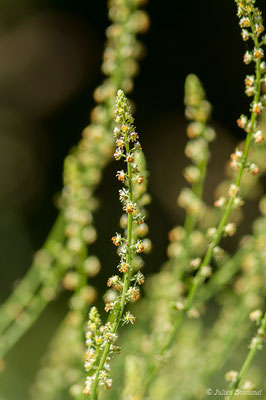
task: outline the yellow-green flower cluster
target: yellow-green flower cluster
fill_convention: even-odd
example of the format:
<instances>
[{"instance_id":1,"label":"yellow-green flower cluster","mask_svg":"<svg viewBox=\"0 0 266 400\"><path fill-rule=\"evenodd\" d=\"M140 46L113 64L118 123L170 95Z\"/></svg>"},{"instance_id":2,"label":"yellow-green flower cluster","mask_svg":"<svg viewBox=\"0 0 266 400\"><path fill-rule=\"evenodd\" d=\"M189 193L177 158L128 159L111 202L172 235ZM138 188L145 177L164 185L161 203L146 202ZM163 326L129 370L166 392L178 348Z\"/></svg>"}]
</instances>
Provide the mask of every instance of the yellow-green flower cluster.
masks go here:
<instances>
[{"instance_id":1,"label":"yellow-green flower cluster","mask_svg":"<svg viewBox=\"0 0 266 400\"><path fill-rule=\"evenodd\" d=\"M119 351L119 349L113 344L117 338L116 334L111 332L112 326L110 322L105 325L101 325L101 319L96 307L92 307L90 311L86 334L86 342L87 350L85 360L84 367L87 372L92 372L86 379L85 386L82 392L87 395L91 395L92 387L95 381L95 374L92 373L97 369L97 357L99 356L99 352L103 350L107 343L110 345L110 353ZM110 377L110 357L108 356L105 360L103 367L99 375L99 385L105 385L107 389L111 388L112 384L112 380Z\"/></svg>"},{"instance_id":2,"label":"yellow-green flower cluster","mask_svg":"<svg viewBox=\"0 0 266 400\"><path fill-rule=\"evenodd\" d=\"M197 215L202 212L204 205L201 198L208 160L210 155L208 147L208 143L214 140L216 135L214 129L208 126L207 122L210 117L211 111L211 105L205 98L205 92L201 83L196 75L191 74L187 76L185 84L185 97L184 101L186 106L185 113L187 118L190 122L187 128L187 133L189 140L186 146L185 151L186 156L191 160L192 164L187 166L183 171L185 179L192 185L192 189L186 188L182 190L178 198L178 204L185 209L188 214ZM188 230L193 230L192 227Z\"/></svg>"},{"instance_id":3,"label":"yellow-green flower cluster","mask_svg":"<svg viewBox=\"0 0 266 400\"><path fill-rule=\"evenodd\" d=\"M124 161L126 168L117 172L118 180L123 183L123 187L119 192L119 197L126 215L125 236L118 232L112 239L114 245L118 247L120 261L117 267L123 278L119 275L115 275L109 278L107 284L113 291L112 295L108 293L105 297L106 301L105 310L113 315L106 324L102 326L96 307L91 310L88 323L87 340L88 351L85 366L88 376L85 385L84 393L91 396L92 400L96 398L98 390L98 385L104 385L110 389L111 384L109 360L111 355L118 350L114 343L117 337L117 330L120 324L135 323L135 316L129 311L124 312L125 305L130 301L136 301L140 295L139 287L144 281L144 276L140 271L136 271L135 257L144 251L145 247L143 241L138 237L139 227L144 224L145 215L141 211L149 199L144 193L135 188L144 184L146 173L142 174L137 162L141 148L128 102L123 91L118 89L116 100L116 107L114 113L115 123L114 134L116 141L115 159ZM145 225L142 235L148 231ZM136 202L140 200L140 205Z\"/></svg>"},{"instance_id":4,"label":"yellow-green flower cluster","mask_svg":"<svg viewBox=\"0 0 266 400\"><path fill-rule=\"evenodd\" d=\"M1 307L0 316L0 329L3 336L3 344L0 348L0 355L4 355L27 329L38 316L49 301L57 294L60 280L66 271L73 267L76 271L70 271L63 280L64 287L75 291L86 285L86 277L94 275L99 269L99 262L91 259L87 254L87 246L94 242L98 236L93 224L93 214L97 206L97 201L94 192L101 179L103 167L111 160L113 141L110 131L113 124L112 118L114 98L117 90L121 87L127 92L133 89L133 80L138 70L137 60L143 55L143 48L141 44L136 38L136 34L145 32L149 25L149 20L147 14L139 9L145 2L138 0L112 0L108 2L109 16L113 24L106 29L107 41L104 54L102 70L108 78L94 91L94 97L98 105L91 111L91 123L83 132L83 137L78 145L65 160L63 177L64 181L64 188L58 205L62 210L43 248L36 256L27 276L17 287L5 304ZM73 301L84 305L88 296L84 289ZM17 324L20 319L21 325Z\"/></svg>"},{"instance_id":5,"label":"yellow-green flower cluster","mask_svg":"<svg viewBox=\"0 0 266 400\"><path fill-rule=\"evenodd\" d=\"M97 205L97 200L94 196L94 191L101 178L103 168L111 157L113 146L113 138L110 134L113 124L112 116L115 94L119 87L123 87L127 92L133 88L133 79L138 69L137 61L141 54L142 45L136 38L137 33L143 33L148 26L148 18L145 12L138 9L140 1L122 1L112 0L108 2L109 16L112 22L111 26L106 29L107 43L104 51L102 69L107 78L94 92L94 98L98 105L91 111L91 124L83 132L83 137L74 152L65 159L64 186L61 202L66 223L65 233L67 238L66 246L72 256L70 267L75 265L78 275L81 270L85 274L86 267L90 262L90 258L87 258L87 246L96 241L97 235L93 222L93 214ZM70 278L63 281L68 284ZM122 179L122 173L119 178Z\"/></svg>"}]
</instances>

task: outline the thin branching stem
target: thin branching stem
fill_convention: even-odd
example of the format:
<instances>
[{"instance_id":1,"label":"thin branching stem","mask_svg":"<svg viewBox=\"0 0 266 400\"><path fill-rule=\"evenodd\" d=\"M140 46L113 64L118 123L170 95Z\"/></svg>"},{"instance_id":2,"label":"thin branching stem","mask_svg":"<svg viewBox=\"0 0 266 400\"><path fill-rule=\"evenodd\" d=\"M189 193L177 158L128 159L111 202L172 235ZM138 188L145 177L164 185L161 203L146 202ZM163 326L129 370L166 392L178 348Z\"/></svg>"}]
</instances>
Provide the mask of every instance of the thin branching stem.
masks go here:
<instances>
[{"instance_id":1,"label":"thin branching stem","mask_svg":"<svg viewBox=\"0 0 266 400\"><path fill-rule=\"evenodd\" d=\"M232 384L231 389L232 389L230 394L227 399L228 400L232 400L242 380L246 374L258 350L261 348L262 344L262 340L265 339L266 327L266 311L261 321L260 326L257 332L257 336L254 338L256 339L250 346L250 351L249 351L245 360L238 374L236 379Z\"/></svg>"},{"instance_id":2,"label":"thin branching stem","mask_svg":"<svg viewBox=\"0 0 266 400\"><path fill-rule=\"evenodd\" d=\"M118 306L115 311L113 326L111 333L114 334L117 332L123 313L126 301L126 295L130 282L130 269L124 274L123 288L120 302ZM100 371L102 370L109 352L110 350L111 343L107 343L104 348L96 374L94 384L92 388L91 400L96 400L98 391L98 384ZM126 246L127 250L126 257L126 263L130 265L131 263L131 256L132 234L132 220L133 218L131 213L129 213L128 216L127 242ZM130 163L127 163L128 179L129 201L133 201L132 184L132 168ZM125 147L128 154L130 150L128 142Z\"/></svg>"},{"instance_id":3,"label":"thin branching stem","mask_svg":"<svg viewBox=\"0 0 266 400\"><path fill-rule=\"evenodd\" d=\"M159 352L159 358L164 357L166 352L170 348L174 341L177 333L181 327L185 314L191 307L199 288L205 279L202 273L203 267L208 266L212 259L214 249L219 243L224 233L224 229L227 223L234 204L234 196L231 196L228 201L223 215L217 228L216 234L210 244L207 252L196 275L193 280L193 283L188 293L183 309L179 311L176 318L171 331L166 341ZM244 170L247 164L247 160L251 143L251 139L255 129L258 114L254 111L251 112L250 125L245 142L245 147L239 170L235 182L235 192L238 193L240 188L242 178ZM258 103L260 101L261 91L261 73L260 60L257 58L255 69L256 73L254 103ZM148 372L145 384L145 392L147 392L159 368L159 363L154 362L151 366ZM256 49L259 47L258 39L256 35L255 28L251 17L251 27L253 35L252 35Z\"/></svg>"}]
</instances>

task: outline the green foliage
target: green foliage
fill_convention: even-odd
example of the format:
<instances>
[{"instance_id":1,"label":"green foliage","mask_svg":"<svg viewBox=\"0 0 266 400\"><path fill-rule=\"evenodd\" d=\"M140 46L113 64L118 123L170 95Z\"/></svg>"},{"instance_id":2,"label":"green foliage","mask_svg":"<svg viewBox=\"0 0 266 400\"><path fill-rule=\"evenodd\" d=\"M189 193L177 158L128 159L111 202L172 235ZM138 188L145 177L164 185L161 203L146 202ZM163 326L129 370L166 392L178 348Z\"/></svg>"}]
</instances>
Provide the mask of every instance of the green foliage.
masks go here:
<instances>
[{"instance_id":1,"label":"green foliage","mask_svg":"<svg viewBox=\"0 0 266 400\"><path fill-rule=\"evenodd\" d=\"M265 286L266 278L266 198L262 196L259 204L260 216L254 221L252 233L240 239L238 248L233 255L222 248L223 238L235 235L244 212L242 206L259 191L260 179L266 172L266 147L262 139L266 125L265 100L262 90L265 79L266 65L263 60L265 39L261 12L255 5L255 0L236 0L242 39L253 43L244 56L244 63L254 66L254 74L245 77L246 95L251 98L249 115L241 115L236 124L245 132L245 141L239 144L231 156L226 180L219 185L217 199L212 206L204 202L205 180L211 155L211 143L216 137L214 129L208 125L212 109L200 80L193 74L188 75L185 84L185 114L188 121L185 155L191 160L182 173L190 186L182 189L177 201L186 214L183 226L174 226L169 234L168 258L158 273L148 277L144 287L144 296L135 304L141 295L140 286L144 283L143 262L140 253L151 251L151 242L147 237L148 231L146 206L151 202L147 190L148 174L145 160L129 103L125 94L133 89L133 79L138 70L137 61L142 52L142 46L136 38L137 33L143 33L148 26L148 18L145 12L139 9L142 0L110 0L108 4L111 24L106 33L107 40L102 67L106 79L94 92L96 105L91 114L91 123L83 132L81 140L66 158L64 166L64 186L59 202L60 214L42 249L38 252L28 273L0 309L0 354L2 358L31 325L50 301L56 297L62 288L71 291L67 315L54 336L31 389L31 400L40 399L58 400L69 398L140 400L202 399L219 391L230 400L241 390L257 396L265 380L265 373L254 360L266 338ZM98 258L90 253L90 245L98 238L93 217L98 204L95 195L104 167L111 161L112 153L122 166L115 176L122 185L119 195L123 210L120 222L121 232L111 237L120 258L117 267L119 272L107 280L108 289L103 298L105 311L109 313L107 318L94 306L97 290L91 281L101 268ZM246 356L237 350L249 340ZM249 373L251 381L244 381ZM257 325L255 330L249 319ZM223 374L230 387L224 381Z\"/></svg>"}]
</instances>

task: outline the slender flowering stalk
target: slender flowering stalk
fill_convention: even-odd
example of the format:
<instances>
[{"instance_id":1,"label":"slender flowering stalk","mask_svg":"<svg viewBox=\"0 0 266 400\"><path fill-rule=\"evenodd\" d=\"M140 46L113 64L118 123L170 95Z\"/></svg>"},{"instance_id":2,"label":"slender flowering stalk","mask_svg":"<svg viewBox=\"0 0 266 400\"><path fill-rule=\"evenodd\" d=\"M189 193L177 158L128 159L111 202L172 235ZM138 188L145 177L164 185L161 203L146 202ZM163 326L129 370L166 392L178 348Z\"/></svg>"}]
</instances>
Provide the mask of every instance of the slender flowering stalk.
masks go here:
<instances>
[{"instance_id":1,"label":"slender flowering stalk","mask_svg":"<svg viewBox=\"0 0 266 400\"><path fill-rule=\"evenodd\" d=\"M263 343L266 339L266 311L262 318L262 313L259 309L250 314L251 320L256 321L259 325L259 327L256 334L251 341L250 346L250 350L239 372L235 371L230 371L225 375L225 379L231 382L231 392L227 399L227 400L231 400L234 396L238 387L245 375L257 352L259 350L262 348Z\"/></svg>"},{"instance_id":2,"label":"slender flowering stalk","mask_svg":"<svg viewBox=\"0 0 266 400\"><path fill-rule=\"evenodd\" d=\"M83 374L82 362L80 356L83 352L83 327L84 316L80 309L72 309L63 320L55 333L41 362L40 370L38 370L30 390L29 400L35 400L38 393L38 400L57 400L62 393L66 393L66 389L69 389L70 393L75 400L82 389L82 385L76 383L83 380ZM92 301L95 289L91 287Z\"/></svg>"},{"instance_id":3,"label":"slender flowering stalk","mask_svg":"<svg viewBox=\"0 0 266 400\"><path fill-rule=\"evenodd\" d=\"M152 319L153 345L155 353L160 348L166 337L169 332L169 325L172 323L173 311L169 304L180 306L182 300L177 302L177 295L182 298L184 286L181 281L177 288L176 281L180 280L181 276L189 269L189 260L192 255L201 255L204 250L204 246L194 246L198 242L199 236L204 238L204 235L199 232L193 232L203 208L202 196L207 164L209 159L209 154L208 143L215 139L215 131L207 125L207 121L210 117L211 105L205 98L205 92L199 79L195 75L189 74L186 80L185 87L185 94L186 116L190 122L187 129L187 134L189 138L186 148L185 153L191 159L191 164L185 168L184 173L185 178L191 185L191 189L185 188L181 193L178 199L178 203L185 208L186 212L185 227L178 226L172 229L169 233L170 243L168 247L169 260L165 266L169 273L165 272L156 279L154 276L154 282L160 289L160 296L153 298L147 294L147 297L154 306L154 314ZM196 247L201 247L200 254L197 253ZM166 288L166 294L163 290L164 285Z\"/></svg>"},{"instance_id":4,"label":"slender flowering stalk","mask_svg":"<svg viewBox=\"0 0 266 400\"><path fill-rule=\"evenodd\" d=\"M121 86L127 93L133 89L135 76L138 71L138 65L137 60L143 55L143 47L136 37L137 33L144 33L150 24L147 14L139 9L141 5L138 0L112 0L108 2L109 16L112 23L106 30L107 40L103 59L102 70L107 77L104 81L94 92L95 101L99 104L91 112L91 124L84 129L82 139L76 148L66 157L64 167L64 186L59 204L62 209L43 247L37 254L29 271L4 304L0 307L0 332L2 339L0 345L0 357L4 357L7 352L26 331L38 317L47 304L53 299L58 292L60 280L66 271L75 266L77 271L77 278L86 286L84 271L90 260L87 256L87 246L93 243L97 237L97 233L93 225L93 214L97 205L97 201L94 196L95 190L101 178L101 172L112 156L113 139L110 133L113 124L112 113L115 93ZM52 285L46 284L43 273L43 269ZM69 273L62 283L71 281ZM45 257L45 269L42 265Z\"/></svg>"},{"instance_id":5,"label":"slender flowering stalk","mask_svg":"<svg viewBox=\"0 0 266 400\"><path fill-rule=\"evenodd\" d=\"M169 234L170 244L168 250L170 261L173 265L175 279L182 279L182 276L188 268L193 246L193 235L191 235L195 228L205 207L202 198L207 167L210 156L209 147L209 143L215 139L215 131L207 124L211 111L211 105L205 98L205 92L201 83L196 75L191 74L187 76L185 84L185 97L184 101L186 106L185 113L187 118L190 122L187 128L187 134L189 139L184 152L191 161L191 164L187 166L183 172L185 179L191 184L191 188L184 188L181 192L177 200L178 204L185 209L186 213L184 228L180 227L176 227L171 230Z\"/></svg>"},{"instance_id":6,"label":"slender flowering stalk","mask_svg":"<svg viewBox=\"0 0 266 400\"><path fill-rule=\"evenodd\" d=\"M199 211L202 212L202 196L207 166L210 154L208 148L208 142L215 140L215 132L211 127L207 126L207 122L210 116L211 110L211 105L205 98L205 92L202 85L197 76L191 74L187 76L185 84L185 102L186 108L185 113L187 118L190 122L187 128L187 134L190 139L186 145L185 154L191 159L192 165L187 166L184 171L184 175L187 181L192 185L190 193L186 188L187 197L183 191L184 196L180 195L178 201L181 206L184 206L187 212L184 227L187 237L195 228L199 215ZM182 198L186 201L182 205Z\"/></svg>"},{"instance_id":7,"label":"slender flowering stalk","mask_svg":"<svg viewBox=\"0 0 266 400\"><path fill-rule=\"evenodd\" d=\"M145 12L138 9L139 5L137 1L122 0L124 1L112 0L108 2L109 14L112 23L106 31L107 41L103 57L102 69L107 78L94 92L94 99L98 103L91 113L91 124L83 132L83 137L74 153L66 158L64 178L65 188L62 198L62 202L66 223L66 234L68 238L66 246L74 248L75 261L74 265L79 279L83 284L79 286L81 291L86 285L86 272L84 275L84 267L90 261L87 257L87 245L97 238L97 234L93 224L93 206L97 202L93 195L93 189L99 182L101 178L101 170L110 159L113 152L114 138L110 133L113 127L113 109L116 92L121 86L127 91L133 90L133 79L137 72L138 68L137 60L140 56L141 45L136 37L137 33L146 29L148 25L148 18Z\"/></svg>"},{"instance_id":8,"label":"slender flowering stalk","mask_svg":"<svg viewBox=\"0 0 266 400\"><path fill-rule=\"evenodd\" d=\"M127 302L131 300L136 300L139 296L139 290L138 286L144 282L144 276L139 272L132 277L132 262L135 253L139 254L144 250L144 246L141 240L136 238L136 234L133 239L133 225L140 225L144 223L144 216L138 213L138 206L133 194L133 189L134 181L141 185L144 178L139 175L139 169L136 161L137 153L141 151L141 144L137 141L138 136L133 125L134 121L126 98L123 91L119 90L117 94L116 102L115 117L116 126L114 130L114 135L116 139L116 148L114 156L116 160L123 160L126 164L126 171L122 170L117 173L118 178L125 186L119 191L120 199L123 205L123 209L127 215L127 233L125 237L120 234L116 234L112 239L115 246L120 246L120 262L118 266L119 272L123 274L123 279L118 275L110 277L106 285L113 288L119 293L114 301L110 302L105 305L105 311L112 311L109 320L105 325L101 325L101 321L98 313L95 307L90 311L90 316L88 324L88 330L86 336L88 349L85 364L85 369L89 372L83 392L90 396L91 400L95 400L97 397L99 385L105 385L107 389L112 386L112 381L110 377L110 355L120 350L115 344L117 337L117 331L120 323L134 323L136 317L128 311L124 313L124 309Z\"/></svg>"},{"instance_id":9,"label":"slender flowering stalk","mask_svg":"<svg viewBox=\"0 0 266 400\"><path fill-rule=\"evenodd\" d=\"M201 303L206 303L211 298L218 294L225 285L228 285L241 268L247 257L251 257L253 261L259 259L258 263L264 267L263 260L263 255L262 248L257 245L261 242L264 243L264 238L265 224L266 222L264 210L265 199L263 197L260 203L260 208L263 216L255 220L252 236L245 236L240 243L240 247L233 256L226 261L224 265L213 274L211 279L201 288L198 294L197 301ZM262 233L256 227L262 224ZM262 271L256 271L261 277ZM254 265L252 263L252 269L254 269Z\"/></svg>"},{"instance_id":10,"label":"slender flowering stalk","mask_svg":"<svg viewBox=\"0 0 266 400\"><path fill-rule=\"evenodd\" d=\"M194 395L200 396L201 391L204 399L206 395L206 388L211 381L211 377L221 369L223 365L227 360L237 342L242 339L250 328L246 319L250 312L256 308L261 307L264 301L265 287L265 255L265 216L255 220L253 235L248 238L246 237L242 244L246 243L241 252L235 253L239 256L233 259L238 266L237 270L242 266L242 272L233 285L234 294L226 293L226 298L222 302L226 301L222 310L221 314L224 318L219 316L218 320L212 328L212 332L201 344L201 353L198 353L199 349L193 354L195 359L203 360L202 366L192 367L195 371L199 371L198 382L196 386L192 385ZM235 268L232 264L226 274L221 276L216 282L216 287L211 286L211 294L209 289L207 295L207 299L221 288L232 276L232 267ZM202 288L202 293L197 299L197 304L206 301L205 291L209 283ZM260 202L260 208L263 215L265 215L265 199ZM250 314L253 319L262 313L257 311ZM192 399L191 392L187 393L187 388L185 398ZM186 388L187 381L183 384ZM198 374L195 374L195 381ZM247 381L244 386L248 385ZM209 282L213 282L213 278ZM217 272L222 272L223 269Z\"/></svg>"},{"instance_id":11,"label":"slender flowering stalk","mask_svg":"<svg viewBox=\"0 0 266 400\"><path fill-rule=\"evenodd\" d=\"M33 261L33 264L27 274L5 302L0 306L0 331L2 335L6 330L21 313L23 309L30 301L41 284L43 265L45 263L51 264L55 261L53 255L54 249L61 240L63 236L64 225L63 216L62 214L57 219L43 247L42 252L37 253Z\"/></svg>"},{"instance_id":12,"label":"slender flowering stalk","mask_svg":"<svg viewBox=\"0 0 266 400\"><path fill-rule=\"evenodd\" d=\"M222 317L220 317L212 329L212 333L205 341L202 345L202 350L207 358L204 358L204 365L200 373L201 377L200 382L207 385L211 377L220 370L232 353L232 349L240 339L244 339L251 326L247 323L247 318L250 313L252 321L262 314L260 311L252 312L252 310L259 307L264 303L265 285L265 268L263 260L263 255L259 244L262 238L264 242L264 234L258 232L254 232L253 245L249 253L246 248L246 258L244 255L241 261L242 273L234 283L234 293L227 293L226 298L226 304L223 308L221 313ZM265 232L265 219L263 218L263 224ZM260 279L256 278L260 275ZM206 346L208 349L206 353Z\"/></svg>"},{"instance_id":13,"label":"slender flowering stalk","mask_svg":"<svg viewBox=\"0 0 266 400\"><path fill-rule=\"evenodd\" d=\"M7 326L1 338L0 349L0 357L4 357L6 353L10 350L22 335L26 332L49 302L53 300L58 292L58 282L69 266L68 261L68 255L63 246L60 242L55 241L49 239L46 246L35 254L34 266L30 273L23 282L15 296L11 295L11 299L7 299L6 310L2 310L9 316L9 322L14 321ZM36 285L35 291L31 291L35 285ZM4 323L8 321L5 318ZM22 299L22 305L20 302Z\"/></svg>"},{"instance_id":14,"label":"slender flowering stalk","mask_svg":"<svg viewBox=\"0 0 266 400\"><path fill-rule=\"evenodd\" d=\"M37 392L39 400L48 398L51 400L55 399L61 391L68 389L73 398L77 399L82 389L81 382L83 377L82 368L81 356L84 350L82 345L83 341L84 321L87 314L88 306L94 302L97 294L97 292L95 288L87 284L87 278L96 275L100 269L100 263L96 256L91 256L86 259L83 270L78 273L74 271L69 272L64 276L63 283L64 287L69 290L73 290L74 292L69 301L69 311L66 317L53 337L50 345L42 360L41 367L31 388L31 399L34 399ZM69 350L65 351L66 347ZM56 357L53 356L56 352Z\"/></svg>"},{"instance_id":15,"label":"slender flowering stalk","mask_svg":"<svg viewBox=\"0 0 266 400\"><path fill-rule=\"evenodd\" d=\"M247 161L250 147L252 140L256 143L260 142L263 138L262 132L257 129L258 115L263 111L263 99L261 96L261 83L264 78L265 68L262 60L264 53L262 47L263 41L260 43L260 36L263 30L261 13L258 8L254 8L255 0L250 0L244 1L236 0L238 7L238 16L240 19L240 26L249 28L248 37L253 40L254 46L252 52L247 52L244 57L244 62L248 64L251 62L255 62L255 73L254 80L252 84L252 93L253 99L250 106L251 115L250 118L242 115L238 121L238 125L247 132L245 143L244 153L238 156L238 163L237 167L238 171L235 182L231 184L228 193L228 198L225 203L225 207L223 215L217 227L213 229L212 238L207 252L194 278L183 307L178 314L172 329L166 342L161 349L159 353L160 357L164 356L166 352L172 344L186 314L190 309L199 288L209 274L207 276L208 268L213 256L214 250L219 243L222 237L226 234L230 235L234 226L231 224L227 224L230 215L233 208L240 205L239 199L240 185L245 168L250 170L250 166ZM149 370L146 382L146 391L147 391L158 369L158 364L154 363Z\"/></svg>"},{"instance_id":16,"label":"slender flowering stalk","mask_svg":"<svg viewBox=\"0 0 266 400\"><path fill-rule=\"evenodd\" d=\"M247 243L237 254L237 258L233 257L234 262L238 266L237 271L242 267L242 272L234 282L233 289L234 293L226 291L226 299L222 300L223 305L217 321L213 326L210 335L204 334L204 339L202 338L199 346L194 350L193 355L197 366L191 363L191 368L196 371L194 379L199 384L191 385L195 397L201 398L200 394L202 391L202 398L206 397L206 387L212 382L211 377L220 370L227 361L233 350L240 340L244 339L251 326L247 323L247 318L250 312L256 308L260 308L264 301L265 287L265 264L264 260L265 242L265 217L261 217L255 221L253 235L242 241L242 247L245 241ZM210 282L213 282L215 275L212 278L201 290L200 296L197 299L197 305L205 301L222 289L227 281L228 284L232 277L232 273L231 269L236 267L230 264L230 269L228 265L226 274L221 276L215 280L216 286L212 286L208 290L206 297L205 292ZM188 383L186 380L183 385L186 389L186 394L182 397L190 399L194 397L187 390ZM260 205L262 213L265 203L263 199ZM224 267L217 272L222 272ZM219 295L216 299L219 303ZM256 317L256 313L251 315ZM201 360L202 364L197 360Z\"/></svg>"},{"instance_id":17,"label":"slender flowering stalk","mask_svg":"<svg viewBox=\"0 0 266 400\"><path fill-rule=\"evenodd\" d=\"M250 21L251 32L249 36L253 39L255 46L252 54L252 59L255 63L256 67L256 75L253 88L254 96L251 105L251 115L250 120L242 116L238 122L238 123L247 133L245 144L245 148L243 154L237 156L239 164L238 167L238 172L235 183L230 186L228 193L229 197L226 204L224 213L211 242L207 253L206 254L201 267L192 287L191 291L188 297L187 307L188 309L194 298L195 292L201 283L201 271L204 266L208 265L212 258L214 249L217 246L225 232L230 231L228 225L226 225L231 212L235 205L239 205L239 194L241 181L244 170L250 167L247 163L248 154L252 139L256 142L258 134L257 127L257 121L258 115L262 111L261 94L261 82L262 76L261 59L263 55L263 51L261 48L259 52L262 56L257 55L256 49L259 49L259 41L258 37L260 33L255 30L258 23L261 23L261 15L259 10L254 8L254 1L247 1L246 3L235 1L240 4L238 12L239 17L247 14ZM240 21L240 27L243 24L242 19ZM243 4L246 4L245 8ZM244 119L246 123L243 122Z\"/></svg>"}]
</instances>

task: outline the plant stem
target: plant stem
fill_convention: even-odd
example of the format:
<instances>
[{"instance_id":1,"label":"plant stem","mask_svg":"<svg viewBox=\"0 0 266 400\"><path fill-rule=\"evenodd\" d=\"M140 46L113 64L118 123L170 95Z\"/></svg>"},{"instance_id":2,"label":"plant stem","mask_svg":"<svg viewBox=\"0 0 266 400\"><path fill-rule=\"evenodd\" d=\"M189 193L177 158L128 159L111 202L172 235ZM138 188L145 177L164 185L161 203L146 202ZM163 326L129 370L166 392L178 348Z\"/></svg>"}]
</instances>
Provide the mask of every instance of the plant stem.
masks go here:
<instances>
[{"instance_id":1,"label":"plant stem","mask_svg":"<svg viewBox=\"0 0 266 400\"><path fill-rule=\"evenodd\" d=\"M6 354L24 334L36 320L47 304L49 302L40 295L35 295L30 303L30 307L26 310L24 315L17 321L10 326L10 327L6 332L5 337L3 337L1 344L0 353L0 357L4 357Z\"/></svg>"},{"instance_id":2,"label":"plant stem","mask_svg":"<svg viewBox=\"0 0 266 400\"><path fill-rule=\"evenodd\" d=\"M197 165L198 170L199 168L200 174L200 179L194 184L193 185L191 189L195 196L200 200L202 199L204 184L207 168L208 161L209 160L205 159ZM199 217L192 214L188 213L187 213L184 224L184 227L186 235L186 242L189 242L189 235L194 229L196 225L198 218ZM203 129L204 131L205 127L205 125Z\"/></svg>"},{"instance_id":3,"label":"plant stem","mask_svg":"<svg viewBox=\"0 0 266 400\"><path fill-rule=\"evenodd\" d=\"M198 215L190 214L192 213L187 212L184 224L184 228L185 234L184 244L186 252L183 262L181 267L179 260L175 264L173 269L174 275L176 280L182 280L184 276L189 261L190 245L190 235L195 228L198 221ZM208 162L208 158L204 158L201 162L199 162L196 166L200 172L200 177L198 181L192 185L191 189L194 195L200 200L202 200L204 185L207 169ZM202 128L202 136L206 127L206 122Z\"/></svg>"},{"instance_id":4,"label":"plant stem","mask_svg":"<svg viewBox=\"0 0 266 400\"><path fill-rule=\"evenodd\" d=\"M213 239L198 271L194 278L192 285L187 296L183 310L179 311L171 331L165 343L159 353L160 357L164 356L166 352L171 346L181 326L185 314L190 308L193 302L197 292L204 279L201 274L203 267L209 265L213 255L213 251L220 241L224 232L224 229L230 215L234 203L234 199L232 196L228 201L228 202L223 215L217 229L217 233ZM250 121L250 129L246 136L244 153L241 161L241 165L235 181L235 185L238 191L240 187L242 177L247 161L252 135L254 131L257 114L252 110ZM255 103L259 102L261 93L261 77L260 60L256 60L256 90L254 98ZM149 370L145 385L145 392L146 394L157 372L159 365L154 363ZM258 47L258 40L255 31L253 21L251 24L255 46Z\"/></svg>"},{"instance_id":5,"label":"plant stem","mask_svg":"<svg viewBox=\"0 0 266 400\"><path fill-rule=\"evenodd\" d=\"M124 275L123 288L119 305L115 310L115 313L113 325L111 333L116 333L120 324L124 309L126 301L126 294L129 286L130 280L130 267ZM97 370L94 383L92 389L91 400L97 400L98 388L99 375L104 365L110 349L111 343L107 343L104 348L101 357ZM126 263L130 265L131 263L131 256L132 234L132 226L133 218L131 213L128 213L127 232L127 242L126 246L127 250L126 255ZM129 196L129 202L133 201L132 188L132 171L131 164L127 163L128 182ZM126 150L128 154L130 151L129 144L127 141L126 146Z\"/></svg>"},{"instance_id":6,"label":"plant stem","mask_svg":"<svg viewBox=\"0 0 266 400\"><path fill-rule=\"evenodd\" d=\"M14 303L18 303L20 307L18 314L29 304L35 295L35 293L42 284L42 279L40 275L39 264L38 266L34 261L27 274L3 304L0 308L0 334L2 336L11 323L12 324L16 317L12 318L8 315L8 308ZM63 213L61 212L58 216L50 233L43 246L43 250L49 248L49 244L53 241L61 241L64 237L64 222Z\"/></svg>"},{"instance_id":7,"label":"plant stem","mask_svg":"<svg viewBox=\"0 0 266 400\"><path fill-rule=\"evenodd\" d=\"M200 303L205 303L211 298L219 292L241 268L241 263L243 256L248 252L242 249L239 249L223 266L222 268L217 270L213 275L211 279L205 284L203 289L199 292L198 296L200 300Z\"/></svg>"},{"instance_id":8,"label":"plant stem","mask_svg":"<svg viewBox=\"0 0 266 400\"><path fill-rule=\"evenodd\" d=\"M257 340L254 344L252 344L249 352L241 368L236 380L232 385L232 392L227 399L227 400L231 400L234 396L237 389L239 385L246 373L253 359L257 352L260 348L261 344L261 340ZM265 336L266 330L266 312L265 312L259 328L260 334Z\"/></svg>"}]
</instances>

